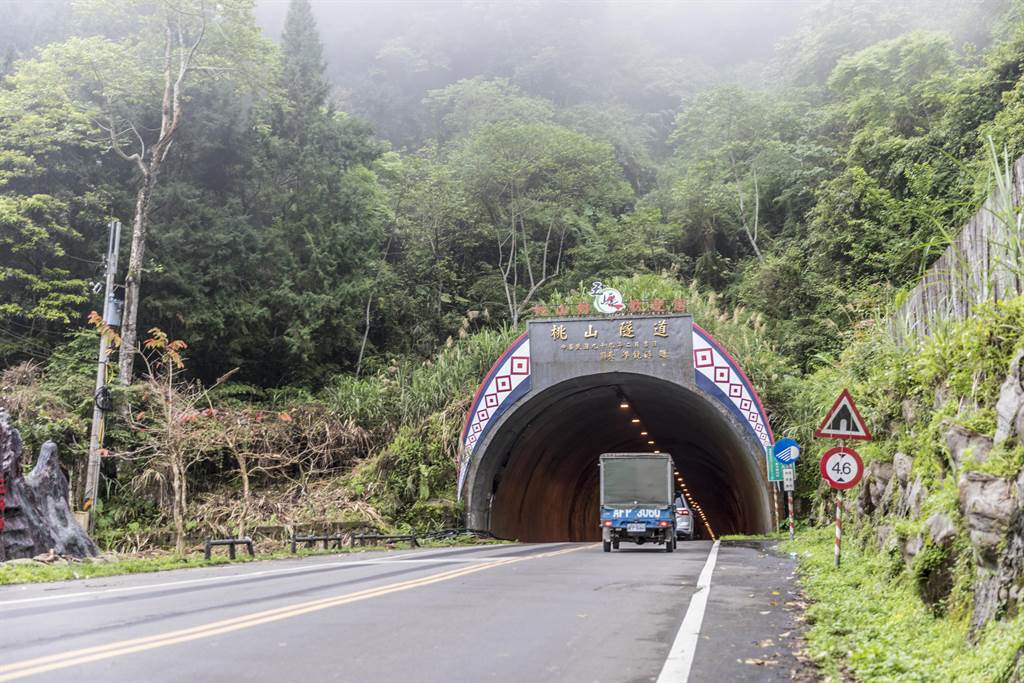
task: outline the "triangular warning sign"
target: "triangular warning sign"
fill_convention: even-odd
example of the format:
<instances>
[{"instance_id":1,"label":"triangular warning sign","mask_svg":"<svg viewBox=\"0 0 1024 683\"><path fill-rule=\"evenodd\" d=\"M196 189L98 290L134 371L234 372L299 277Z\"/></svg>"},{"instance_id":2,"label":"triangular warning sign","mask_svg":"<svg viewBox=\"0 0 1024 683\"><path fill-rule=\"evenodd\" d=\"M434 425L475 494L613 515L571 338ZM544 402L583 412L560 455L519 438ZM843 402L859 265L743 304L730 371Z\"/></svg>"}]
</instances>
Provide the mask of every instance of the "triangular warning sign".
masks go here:
<instances>
[{"instance_id":1,"label":"triangular warning sign","mask_svg":"<svg viewBox=\"0 0 1024 683\"><path fill-rule=\"evenodd\" d=\"M815 433L816 437L824 438L858 440L871 441L872 437L848 390L844 389Z\"/></svg>"}]
</instances>

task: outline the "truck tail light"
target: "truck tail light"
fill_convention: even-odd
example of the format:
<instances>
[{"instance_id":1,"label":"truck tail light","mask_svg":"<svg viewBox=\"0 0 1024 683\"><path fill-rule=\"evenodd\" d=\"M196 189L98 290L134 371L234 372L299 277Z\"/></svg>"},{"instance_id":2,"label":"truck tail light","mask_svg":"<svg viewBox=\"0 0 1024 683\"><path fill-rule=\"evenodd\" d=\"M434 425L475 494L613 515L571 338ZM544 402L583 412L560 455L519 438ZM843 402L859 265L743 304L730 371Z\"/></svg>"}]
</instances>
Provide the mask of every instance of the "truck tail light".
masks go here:
<instances>
[{"instance_id":1,"label":"truck tail light","mask_svg":"<svg viewBox=\"0 0 1024 683\"><path fill-rule=\"evenodd\" d=\"M611 527L613 523L611 520L606 520L602 523L606 527Z\"/></svg>"},{"instance_id":2,"label":"truck tail light","mask_svg":"<svg viewBox=\"0 0 1024 683\"><path fill-rule=\"evenodd\" d=\"M679 508L676 510L676 514L679 515L685 516L689 514L689 511L685 508Z\"/></svg>"},{"instance_id":3,"label":"truck tail light","mask_svg":"<svg viewBox=\"0 0 1024 683\"><path fill-rule=\"evenodd\" d=\"M664 528L669 526L669 522L667 521L660 521L659 524L660 527Z\"/></svg>"}]
</instances>

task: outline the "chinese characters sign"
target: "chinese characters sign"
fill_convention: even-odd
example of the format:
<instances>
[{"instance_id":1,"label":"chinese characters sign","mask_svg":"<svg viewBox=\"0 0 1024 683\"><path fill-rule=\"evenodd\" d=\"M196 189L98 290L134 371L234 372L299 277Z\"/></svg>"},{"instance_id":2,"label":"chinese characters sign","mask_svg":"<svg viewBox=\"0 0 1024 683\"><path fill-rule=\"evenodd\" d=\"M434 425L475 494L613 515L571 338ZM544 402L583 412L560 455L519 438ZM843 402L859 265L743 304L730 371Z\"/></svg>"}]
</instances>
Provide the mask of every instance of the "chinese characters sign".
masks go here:
<instances>
[{"instance_id":1,"label":"chinese characters sign","mask_svg":"<svg viewBox=\"0 0 1024 683\"><path fill-rule=\"evenodd\" d=\"M534 386L539 388L577 376L597 372L627 372L648 374L665 379L692 383L692 319L687 315L628 316L606 319L564 319L532 321L530 325L531 351L535 373Z\"/></svg>"}]
</instances>

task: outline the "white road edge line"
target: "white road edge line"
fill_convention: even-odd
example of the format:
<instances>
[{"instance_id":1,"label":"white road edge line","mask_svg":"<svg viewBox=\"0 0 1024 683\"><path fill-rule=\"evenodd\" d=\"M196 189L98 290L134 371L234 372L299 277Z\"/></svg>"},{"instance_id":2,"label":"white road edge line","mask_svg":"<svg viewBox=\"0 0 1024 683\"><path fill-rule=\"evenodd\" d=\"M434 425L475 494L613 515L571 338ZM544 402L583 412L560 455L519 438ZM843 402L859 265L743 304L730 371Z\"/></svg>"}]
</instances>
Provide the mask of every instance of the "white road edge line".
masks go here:
<instances>
[{"instance_id":1,"label":"white road edge line","mask_svg":"<svg viewBox=\"0 0 1024 683\"><path fill-rule=\"evenodd\" d=\"M367 560L345 560L284 568L252 571L234 574L156 583L152 583L84 591L10 600L0 600L0 607L8 607L16 605L71 599L98 597L115 593L134 592L209 583L222 582L241 581L255 577L280 575L302 571L319 571L345 566L364 566L401 563L416 563L491 562L504 558L476 558L445 559L444 553L417 559L415 551L389 557L384 557ZM491 546L480 546L484 549L531 547L518 544L498 544ZM111 575L100 577L92 577L84 580L99 580L131 575ZM25 587L39 586L41 584L25 584ZM219 565L223 567L236 567L239 565Z\"/></svg>"},{"instance_id":2,"label":"white road edge line","mask_svg":"<svg viewBox=\"0 0 1024 683\"><path fill-rule=\"evenodd\" d=\"M705 564L699 576L696 591L691 598L688 608L664 665L657 679L657 683L686 683L689 677L710 592L711 580L717 557L720 541L716 540L713 545Z\"/></svg>"}]
</instances>

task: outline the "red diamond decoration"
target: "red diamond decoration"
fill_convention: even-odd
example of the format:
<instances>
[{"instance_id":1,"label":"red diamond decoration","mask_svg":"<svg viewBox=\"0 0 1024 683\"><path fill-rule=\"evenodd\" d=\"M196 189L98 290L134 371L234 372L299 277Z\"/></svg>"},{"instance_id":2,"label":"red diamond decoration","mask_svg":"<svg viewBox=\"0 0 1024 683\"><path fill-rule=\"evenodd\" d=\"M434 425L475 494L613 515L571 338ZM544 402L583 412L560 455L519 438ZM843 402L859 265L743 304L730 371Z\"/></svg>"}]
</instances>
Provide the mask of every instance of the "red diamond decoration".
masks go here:
<instances>
[{"instance_id":1,"label":"red diamond decoration","mask_svg":"<svg viewBox=\"0 0 1024 683\"><path fill-rule=\"evenodd\" d=\"M698 349L694 351L694 364L696 368L707 367L713 365L713 354L710 348L705 348L703 349Z\"/></svg>"},{"instance_id":2,"label":"red diamond decoration","mask_svg":"<svg viewBox=\"0 0 1024 683\"><path fill-rule=\"evenodd\" d=\"M484 398L484 403L486 407L492 408L497 406L499 402L496 394L490 393L492 394L487 394Z\"/></svg>"},{"instance_id":3,"label":"red diamond decoration","mask_svg":"<svg viewBox=\"0 0 1024 683\"><path fill-rule=\"evenodd\" d=\"M753 423L757 422L759 421L759 417L757 413L755 412L751 412L749 413L748 414L748 419Z\"/></svg>"},{"instance_id":4,"label":"red diamond decoration","mask_svg":"<svg viewBox=\"0 0 1024 683\"><path fill-rule=\"evenodd\" d=\"M511 390L511 378L507 375L502 375L495 378L495 386L497 390L502 392Z\"/></svg>"},{"instance_id":5,"label":"red diamond decoration","mask_svg":"<svg viewBox=\"0 0 1024 683\"><path fill-rule=\"evenodd\" d=\"M742 386L738 384L734 383L730 383L728 389L728 396L735 398L740 398L742 395Z\"/></svg>"},{"instance_id":6,"label":"red diamond decoration","mask_svg":"<svg viewBox=\"0 0 1024 683\"><path fill-rule=\"evenodd\" d=\"M480 421L485 421L489 418L489 414L487 410L481 410L477 412L477 416Z\"/></svg>"},{"instance_id":7,"label":"red diamond decoration","mask_svg":"<svg viewBox=\"0 0 1024 683\"><path fill-rule=\"evenodd\" d=\"M752 406L750 399L745 398L741 400L740 405L741 410L750 410Z\"/></svg>"},{"instance_id":8,"label":"red diamond decoration","mask_svg":"<svg viewBox=\"0 0 1024 683\"><path fill-rule=\"evenodd\" d=\"M726 366L715 366L714 371L714 381L717 383L726 383L730 381L730 369Z\"/></svg>"},{"instance_id":9,"label":"red diamond decoration","mask_svg":"<svg viewBox=\"0 0 1024 683\"><path fill-rule=\"evenodd\" d=\"M755 426L755 431L759 433L761 433L764 431L763 426L759 421Z\"/></svg>"},{"instance_id":10,"label":"red diamond decoration","mask_svg":"<svg viewBox=\"0 0 1024 683\"><path fill-rule=\"evenodd\" d=\"M528 357L513 357L511 365L511 374L516 375L528 375L530 372L530 361Z\"/></svg>"},{"instance_id":11,"label":"red diamond decoration","mask_svg":"<svg viewBox=\"0 0 1024 683\"><path fill-rule=\"evenodd\" d=\"M481 431L481 425L479 422L475 422L472 426L472 432L477 433Z\"/></svg>"}]
</instances>

